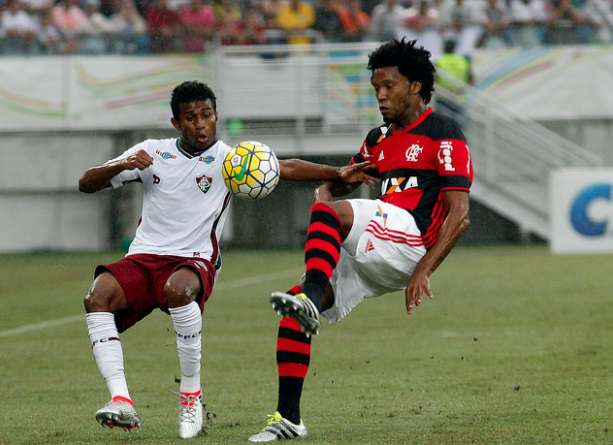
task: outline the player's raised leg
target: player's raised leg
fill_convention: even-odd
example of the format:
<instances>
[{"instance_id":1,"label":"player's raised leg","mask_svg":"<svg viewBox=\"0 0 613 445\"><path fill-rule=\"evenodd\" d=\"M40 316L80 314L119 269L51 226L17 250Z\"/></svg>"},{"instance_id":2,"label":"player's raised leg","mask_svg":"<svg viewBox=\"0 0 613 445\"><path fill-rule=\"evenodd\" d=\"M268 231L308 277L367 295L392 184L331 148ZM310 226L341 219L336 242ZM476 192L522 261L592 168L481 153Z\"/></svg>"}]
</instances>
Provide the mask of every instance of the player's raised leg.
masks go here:
<instances>
[{"instance_id":1,"label":"player's raised leg","mask_svg":"<svg viewBox=\"0 0 613 445\"><path fill-rule=\"evenodd\" d=\"M123 290L112 274L105 272L97 276L85 299L86 321L93 353L97 366L107 385L111 399L105 406L96 412L96 419L101 425L112 427L118 426L127 430L140 426L141 421L136 411L128 390L124 369L123 353L114 313L127 308L127 301Z\"/></svg>"},{"instance_id":2,"label":"player's raised leg","mask_svg":"<svg viewBox=\"0 0 613 445\"><path fill-rule=\"evenodd\" d=\"M186 267L182 267L173 273L165 284L163 292L169 307L169 311L176 335L176 341L181 373L180 390L180 401L178 421L178 434L180 438L193 438L202 432L204 418L200 377L201 361L201 343L202 321L201 310L196 300L203 290L199 278L195 271Z\"/></svg>"},{"instance_id":3,"label":"player's raised leg","mask_svg":"<svg viewBox=\"0 0 613 445\"><path fill-rule=\"evenodd\" d=\"M271 301L274 310L281 315L295 318L307 335L317 334L319 330L319 313L322 309L322 302L330 283L330 279L339 259L341 242L345 239L351 228L353 220L353 209L348 201L326 202L318 201L311 206L310 213L310 221L307 232L307 240L304 248L305 256L306 272L302 292L295 295L277 292L272 294Z\"/></svg>"}]
</instances>

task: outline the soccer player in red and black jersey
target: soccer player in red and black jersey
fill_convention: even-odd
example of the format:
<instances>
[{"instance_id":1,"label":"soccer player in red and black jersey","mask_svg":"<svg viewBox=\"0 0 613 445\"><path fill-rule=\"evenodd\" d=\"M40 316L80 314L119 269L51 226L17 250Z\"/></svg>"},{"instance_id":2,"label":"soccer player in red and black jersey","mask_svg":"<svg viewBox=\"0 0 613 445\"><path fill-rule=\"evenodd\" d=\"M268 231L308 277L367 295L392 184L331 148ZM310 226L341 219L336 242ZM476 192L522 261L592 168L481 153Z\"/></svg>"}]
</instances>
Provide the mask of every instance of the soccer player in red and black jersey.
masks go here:
<instances>
[{"instance_id":1,"label":"soccer player in red and black jersey","mask_svg":"<svg viewBox=\"0 0 613 445\"><path fill-rule=\"evenodd\" d=\"M430 60L430 53L412 41L395 40L382 45L370 55L368 67L372 71L371 81L385 124L370 131L352 163L368 161L381 181L381 195L376 199L332 200L351 191L356 186L325 183L315 191L316 200L311 209L305 252L306 273L303 282L285 293L274 293L271 300L274 309L283 316L278 330L277 357L279 380L279 397L277 409L261 432L248 438L252 443L306 437L307 430L300 417L299 406L303 383L310 362L311 336L319 332L319 313L332 322L340 321L365 298L377 296L404 288L406 310L409 314L427 297L431 298L430 277L454 246L469 224L469 191L473 176L470 154L464 135L455 122L428 107L433 90L435 68Z\"/></svg>"}]
</instances>

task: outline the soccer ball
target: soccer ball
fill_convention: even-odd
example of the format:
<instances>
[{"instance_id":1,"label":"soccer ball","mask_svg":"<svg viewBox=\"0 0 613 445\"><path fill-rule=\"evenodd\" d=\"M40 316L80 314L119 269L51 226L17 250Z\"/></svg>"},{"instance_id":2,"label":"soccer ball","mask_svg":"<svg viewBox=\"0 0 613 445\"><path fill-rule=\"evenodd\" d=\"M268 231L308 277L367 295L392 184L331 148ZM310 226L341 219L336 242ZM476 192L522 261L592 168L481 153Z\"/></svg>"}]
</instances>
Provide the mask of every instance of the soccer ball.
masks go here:
<instances>
[{"instance_id":1,"label":"soccer ball","mask_svg":"<svg viewBox=\"0 0 613 445\"><path fill-rule=\"evenodd\" d=\"M274 153L267 145L253 141L245 141L234 146L224 159L223 163L222 172L226 186L235 196L245 199L262 199L271 193L279 181L279 163Z\"/></svg>"}]
</instances>

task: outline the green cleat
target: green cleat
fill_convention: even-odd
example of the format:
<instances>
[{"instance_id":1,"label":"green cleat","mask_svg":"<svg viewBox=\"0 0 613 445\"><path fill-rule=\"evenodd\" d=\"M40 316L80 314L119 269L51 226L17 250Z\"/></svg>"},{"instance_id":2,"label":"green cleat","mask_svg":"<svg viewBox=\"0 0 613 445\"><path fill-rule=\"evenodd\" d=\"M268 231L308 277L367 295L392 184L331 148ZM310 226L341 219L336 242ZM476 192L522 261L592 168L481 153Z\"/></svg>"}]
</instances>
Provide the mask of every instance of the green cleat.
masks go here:
<instances>
[{"instance_id":1,"label":"green cleat","mask_svg":"<svg viewBox=\"0 0 613 445\"><path fill-rule=\"evenodd\" d=\"M249 442L260 443L281 440L285 440L305 438L307 435L307 430L301 419L300 424L295 424L284 418L282 416L278 411L273 414L268 416L267 424L262 431L249 437Z\"/></svg>"}]
</instances>

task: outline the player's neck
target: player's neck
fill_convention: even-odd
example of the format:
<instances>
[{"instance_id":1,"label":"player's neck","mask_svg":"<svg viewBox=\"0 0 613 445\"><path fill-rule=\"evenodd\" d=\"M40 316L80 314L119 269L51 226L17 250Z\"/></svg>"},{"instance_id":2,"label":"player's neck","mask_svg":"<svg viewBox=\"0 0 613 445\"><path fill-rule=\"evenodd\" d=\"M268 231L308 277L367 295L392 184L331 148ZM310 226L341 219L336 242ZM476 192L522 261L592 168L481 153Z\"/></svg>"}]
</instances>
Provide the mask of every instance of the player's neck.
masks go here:
<instances>
[{"instance_id":1,"label":"player's neck","mask_svg":"<svg viewBox=\"0 0 613 445\"><path fill-rule=\"evenodd\" d=\"M426 111L428 107L423 101L420 101L413 106L410 106L403 115L399 117L399 118L395 124L400 128L403 128L409 125L416 120Z\"/></svg>"},{"instance_id":2,"label":"player's neck","mask_svg":"<svg viewBox=\"0 0 613 445\"><path fill-rule=\"evenodd\" d=\"M216 143L217 143L217 139L216 138L213 142L203 149L197 149L183 139L183 138L179 137L179 141L178 142L181 149L188 153L192 156L197 156L201 154L205 151L207 150Z\"/></svg>"}]
</instances>

